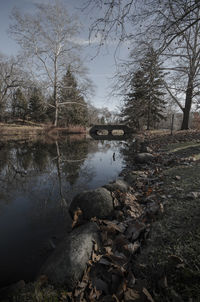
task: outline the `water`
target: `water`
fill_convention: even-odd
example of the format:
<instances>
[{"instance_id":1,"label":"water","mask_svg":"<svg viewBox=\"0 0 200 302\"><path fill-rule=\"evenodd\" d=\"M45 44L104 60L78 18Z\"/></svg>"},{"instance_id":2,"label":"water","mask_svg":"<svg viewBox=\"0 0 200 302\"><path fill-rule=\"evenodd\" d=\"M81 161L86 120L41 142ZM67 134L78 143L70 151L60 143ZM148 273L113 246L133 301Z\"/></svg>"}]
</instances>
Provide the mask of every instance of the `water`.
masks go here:
<instances>
[{"instance_id":1,"label":"water","mask_svg":"<svg viewBox=\"0 0 200 302\"><path fill-rule=\"evenodd\" d=\"M80 191L91 189L101 186L116 178L122 169L123 161L120 151L120 146L119 142L110 142L89 140L78 136L70 136L59 142L53 142L49 143L40 141L34 142L29 141L4 143L0 143L0 273L0 286L4 286L15 282L21 279L26 281L31 280L36 276L42 264L66 233L70 231L72 222L68 212L68 207L73 197ZM115 151L115 160L112 158Z\"/></svg>"}]
</instances>

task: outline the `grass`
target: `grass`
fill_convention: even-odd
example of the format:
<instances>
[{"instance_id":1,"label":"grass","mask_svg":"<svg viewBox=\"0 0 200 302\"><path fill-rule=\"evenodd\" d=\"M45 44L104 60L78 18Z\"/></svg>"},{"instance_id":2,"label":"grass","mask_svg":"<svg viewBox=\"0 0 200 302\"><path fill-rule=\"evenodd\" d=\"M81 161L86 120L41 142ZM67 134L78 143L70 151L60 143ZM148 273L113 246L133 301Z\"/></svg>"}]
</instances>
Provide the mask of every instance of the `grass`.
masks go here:
<instances>
[{"instance_id":1,"label":"grass","mask_svg":"<svg viewBox=\"0 0 200 302\"><path fill-rule=\"evenodd\" d=\"M41 126L34 126L18 125L14 124L10 125L4 124L0 124L0 140L2 141L13 140L17 140L26 138L31 137L35 137L40 136L45 134L45 128Z\"/></svg>"}]
</instances>

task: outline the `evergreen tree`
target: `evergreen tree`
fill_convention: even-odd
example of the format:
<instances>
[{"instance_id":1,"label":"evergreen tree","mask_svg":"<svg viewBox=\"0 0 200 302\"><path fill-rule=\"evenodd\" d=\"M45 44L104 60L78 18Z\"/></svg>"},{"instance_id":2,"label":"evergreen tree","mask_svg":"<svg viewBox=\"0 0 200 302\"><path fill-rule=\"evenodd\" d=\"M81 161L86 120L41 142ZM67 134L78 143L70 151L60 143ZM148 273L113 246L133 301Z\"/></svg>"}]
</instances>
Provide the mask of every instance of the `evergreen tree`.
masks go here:
<instances>
[{"instance_id":1,"label":"evergreen tree","mask_svg":"<svg viewBox=\"0 0 200 302\"><path fill-rule=\"evenodd\" d=\"M146 125L147 129L151 127L155 128L156 124L157 123L164 118L164 113L163 113L166 103L164 99L165 94L163 86L164 73L162 71L158 57L156 53L152 47L151 47L144 57L140 64L139 68L134 74L130 82L130 91L127 95L124 100L125 104L124 108L122 112L122 116L125 122L131 126L136 127L138 130L142 125Z\"/></svg>"},{"instance_id":2,"label":"evergreen tree","mask_svg":"<svg viewBox=\"0 0 200 302\"><path fill-rule=\"evenodd\" d=\"M144 59L141 63L141 68L144 73L144 83L147 95L146 101L147 103L147 127L148 131L151 127L155 128L157 122L165 118L163 112L165 108L166 102L164 99L165 94L164 89L163 80L164 82L164 74L161 68L161 65L159 61L157 53L154 51L153 47L150 47Z\"/></svg>"},{"instance_id":3,"label":"evergreen tree","mask_svg":"<svg viewBox=\"0 0 200 302\"><path fill-rule=\"evenodd\" d=\"M25 96L19 87L14 94L13 96L12 103L12 114L13 118L21 118L21 119L25 120L28 114L28 104L27 100Z\"/></svg>"},{"instance_id":4,"label":"evergreen tree","mask_svg":"<svg viewBox=\"0 0 200 302\"><path fill-rule=\"evenodd\" d=\"M41 122L42 122L45 120L46 116L45 112L44 99L40 90L40 89L36 88L33 88L31 95L29 99L29 103L28 105L29 111L29 115L32 121Z\"/></svg>"},{"instance_id":5,"label":"evergreen tree","mask_svg":"<svg viewBox=\"0 0 200 302\"><path fill-rule=\"evenodd\" d=\"M78 85L76 80L72 72L71 71L70 66L67 71L62 80L62 82L60 86L60 96L59 100L60 106L59 105L60 110L59 117L59 123L65 125L86 125L86 124L88 120L88 112L86 103L78 88Z\"/></svg>"},{"instance_id":6,"label":"evergreen tree","mask_svg":"<svg viewBox=\"0 0 200 302\"><path fill-rule=\"evenodd\" d=\"M123 117L123 121L131 127L133 127L137 129L140 129L144 124L144 118L147 114L147 106L146 101L147 97L147 93L144 86L144 75L143 71L139 70L134 74L130 84L130 91L126 96L124 100L124 106L122 110L121 117Z\"/></svg>"}]
</instances>

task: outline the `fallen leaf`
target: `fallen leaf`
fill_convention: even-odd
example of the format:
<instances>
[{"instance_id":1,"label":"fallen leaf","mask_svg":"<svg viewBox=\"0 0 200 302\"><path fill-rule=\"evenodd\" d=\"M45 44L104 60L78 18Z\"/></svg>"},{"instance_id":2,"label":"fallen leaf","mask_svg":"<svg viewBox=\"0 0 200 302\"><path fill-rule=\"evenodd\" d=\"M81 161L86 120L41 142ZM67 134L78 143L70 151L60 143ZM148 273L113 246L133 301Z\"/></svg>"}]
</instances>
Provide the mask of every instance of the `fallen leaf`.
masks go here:
<instances>
[{"instance_id":1,"label":"fallen leaf","mask_svg":"<svg viewBox=\"0 0 200 302\"><path fill-rule=\"evenodd\" d=\"M164 213L164 208L163 203L160 203L160 212L163 213Z\"/></svg>"},{"instance_id":2,"label":"fallen leaf","mask_svg":"<svg viewBox=\"0 0 200 302\"><path fill-rule=\"evenodd\" d=\"M126 292L124 293L124 297L125 301L132 301L136 300L140 298L139 292L130 288L127 288Z\"/></svg>"},{"instance_id":3,"label":"fallen leaf","mask_svg":"<svg viewBox=\"0 0 200 302\"><path fill-rule=\"evenodd\" d=\"M114 208L118 208L121 207L121 203L119 202L117 198L114 198L113 202Z\"/></svg>"},{"instance_id":4,"label":"fallen leaf","mask_svg":"<svg viewBox=\"0 0 200 302\"><path fill-rule=\"evenodd\" d=\"M133 288L136 282L136 278L135 277L131 271L129 271L127 281L129 282L127 283L129 288Z\"/></svg>"},{"instance_id":5,"label":"fallen leaf","mask_svg":"<svg viewBox=\"0 0 200 302\"><path fill-rule=\"evenodd\" d=\"M120 301L114 293L112 296L112 298L114 298L116 302L120 302Z\"/></svg>"},{"instance_id":6,"label":"fallen leaf","mask_svg":"<svg viewBox=\"0 0 200 302\"><path fill-rule=\"evenodd\" d=\"M150 302L155 302L153 299L151 295L146 288L143 288L143 292L147 298Z\"/></svg>"},{"instance_id":7,"label":"fallen leaf","mask_svg":"<svg viewBox=\"0 0 200 302\"><path fill-rule=\"evenodd\" d=\"M117 221L115 221L103 220L102 222L108 226L109 230L115 230L121 233L123 233L125 231L126 227L126 225L125 224L120 222L119 224Z\"/></svg>"},{"instance_id":8,"label":"fallen leaf","mask_svg":"<svg viewBox=\"0 0 200 302\"><path fill-rule=\"evenodd\" d=\"M112 248L108 246L109 247L104 247L105 251L106 251L106 255L112 255L113 253L112 252Z\"/></svg>"},{"instance_id":9,"label":"fallen leaf","mask_svg":"<svg viewBox=\"0 0 200 302\"><path fill-rule=\"evenodd\" d=\"M92 258L91 256L93 262L97 262L101 259L102 255L97 255L93 250L92 254Z\"/></svg>"},{"instance_id":10,"label":"fallen leaf","mask_svg":"<svg viewBox=\"0 0 200 302\"><path fill-rule=\"evenodd\" d=\"M74 228L78 221L79 220L79 216L82 215L82 211L79 207L74 213L73 221L72 226L72 228Z\"/></svg>"},{"instance_id":11,"label":"fallen leaf","mask_svg":"<svg viewBox=\"0 0 200 302\"><path fill-rule=\"evenodd\" d=\"M123 248L131 254L133 254L140 248L140 244L137 240L136 242L127 244L128 245L124 245Z\"/></svg>"},{"instance_id":12,"label":"fallen leaf","mask_svg":"<svg viewBox=\"0 0 200 302\"><path fill-rule=\"evenodd\" d=\"M128 239L132 241L136 240L144 230L145 230L146 226L144 223L137 221L135 221L135 222L129 225L127 229L125 234Z\"/></svg>"},{"instance_id":13,"label":"fallen leaf","mask_svg":"<svg viewBox=\"0 0 200 302\"><path fill-rule=\"evenodd\" d=\"M148 196L152 193L153 189L150 187L149 187L146 193L146 196Z\"/></svg>"}]
</instances>

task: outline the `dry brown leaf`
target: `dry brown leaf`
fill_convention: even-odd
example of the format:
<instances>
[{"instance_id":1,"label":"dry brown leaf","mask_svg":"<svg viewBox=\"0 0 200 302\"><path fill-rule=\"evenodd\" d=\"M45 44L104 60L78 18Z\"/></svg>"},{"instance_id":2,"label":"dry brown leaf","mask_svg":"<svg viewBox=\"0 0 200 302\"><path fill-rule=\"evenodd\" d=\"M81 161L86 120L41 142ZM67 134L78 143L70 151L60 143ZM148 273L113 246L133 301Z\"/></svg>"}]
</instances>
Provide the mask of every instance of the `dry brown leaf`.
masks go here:
<instances>
[{"instance_id":1,"label":"dry brown leaf","mask_svg":"<svg viewBox=\"0 0 200 302\"><path fill-rule=\"evenodd\" d=\"M150 187L149 187L146 193L146 196L149 196L153 191L154 190Z\"/></svg>"},{"instance_id":2,"label":"dry brown leaf","mask_svg":"<svg viewBox=\"0 0 200 302\"><path fill-rule=\"evenodd\" d=\"M128 193L127 193L124 199L124 203L127 205L133 204L137 199L137 198L134 194Z\"/></svg>"},{"instance_id":3,"label":"dry brown leaf","mask_svg":"<svg viewBox=\"0 0 200 302\"><path fill-rule=\"evenodd\" d=\"M119 250L120 249L125 245L129 243L129 242L126 236L122 234L119 234L116 238L114 242L114 244L116 248L117 249Z\"/></svg>"},{"instance_id":4,"label":"dry brown leaf","mask_svg":"<svg viewBox=\"0 0 200 302\"><path fill-rule=\"evenodd\" d=\"M124 297L125 301L132 301L136 300L140 298L140 296L139 292L130 288L127 288L127 289L124 294Z\"/></svg>"},{"instance_id":5,"label":"dry brown leaf","mask_svg":"<svg viewBox=\"0 0 200 302\"><path fill-rule=\"evenodd\" d=\"M83 289L78 289L80 288L76 287L74 293L74 297L76 298L80 296L83 291Z\"/></svg>"},{"instance_id":6,"label":"dry brown leaf","mask_svg":"<svg viewBox=\"0 0 200 302\"><path fill-rule=\"evenodd\" d=\"M113 300L114 298L116 302L120 302L120 301L114 293L112 296Z\"/></svg>"},{"instance_id":7,"label":"dry brown leaf","mask_svg":"<svg viewBox=\"0 0 200 302\"><path fill-rule=\"evenodd\" d=\"M127 229L125 234L130 241L133 241L137 239L144 230L145 230L146 226L145 224L139 221L135 221L129 225Z\"/></svg>"},{"instance_id":8,"label":"dry brown leaf","mask_svg":"<svg viewBox=\"0 0 200 302\"><path fill-rule=\"evenodd\" d=\"M74 213L73 221L72 226L72 228L74 228L78 221L80 216L82 215L82 211L79 207Z\"/></svg>"},{"instance_id":9,"label":"dry brown leaf","mask_svg":"<svg viewBox=\"0 0 200 302\"><path fill-rule=\"evenodd\" d=\"M117 198L114 198L113 202L114 208L119 208L121 205L121 203L119 202Z\"/></svg>"},{"instance_id":10,"label":"dry brown leaf","mask_svg":"<svg viewBox=\"0 0 200 302\"><path fill-rule=\"evenodd\" d=\"M113 254L112 249L110 246L106 246L108 247L104 247L105 251L106 251L106 255L112 255Z\"/></svg>"},{"instance_id":11,"label":"dry brown leaf","mask_svg":"<svg viewBox=\"0 0 200 302\"><path fill-rule=\"evenodd\" d=\"M144 289L142 290L145 295L150 302L155 302L148 290L146 288L142 288Z\"/></svg>"},{"instance_id":12,"label":"dry brown leaf","mask_svg":"<svg viewBox=\"0 0 200 302\"><path fill-rule=\"evenodd\" d=\"M140 247L140 244L137 240L136 242L127 244L128 245L124 245L123 248L129 252L130 254L134 254Z\"/></svg>"},{"instance_id":13,"label":"dry brown leaf","mask_svg":"<svg viewBox=\"0 0 200 302\"><path fill-rule=\"evenodd\" d=\"M163 203L160 203L160 212L163 213L164 213L164 207Z\"/></svg>"},{"instance_id":14,"label":"dry brown leaf","mask_svg":"<svg viewBox=\"0 0 200 302\"><path fill-rule=\"evenodd\" d=\"M94 302L96 301L97 296L94 288L92 288L89 295L89 301Z\"/></svg>"},{"instance_id":15,"label":"dry brown leaf","mask_svg":"<svg viewBox=\"0 0 200 302\"><path fill-rule=\"evenodd\" d=\"M134 209L131 209L127 210L127 214L131 217L135 219L135 218L139 218L141 216L142 212L138 211L133 208Z\"/></svg>"},{"instance_id":16,"label":"dry brown leaf","mask_svg":"<svg viewBox=\"0 0 200 302\"><path fill-rule=\"evenodd\" d=\"M104 225L105 224L112 229L113 229L121 233L123 233L125 231L126 227L126 226L125 224L120 222L120 223L116 221L103 220Z\"/></svg>"},{"instance_id":17,"label":"dry brown leaf","mask_svg":"<svg viewBox=\"0 0 200 302\"><path fill-rule=\"evenodd\" d=\"M97 255L93 250L92 254L92 258L91 256L93 262L97 262L101 259L102 255Z\"/></svg>"}]
</instances>

